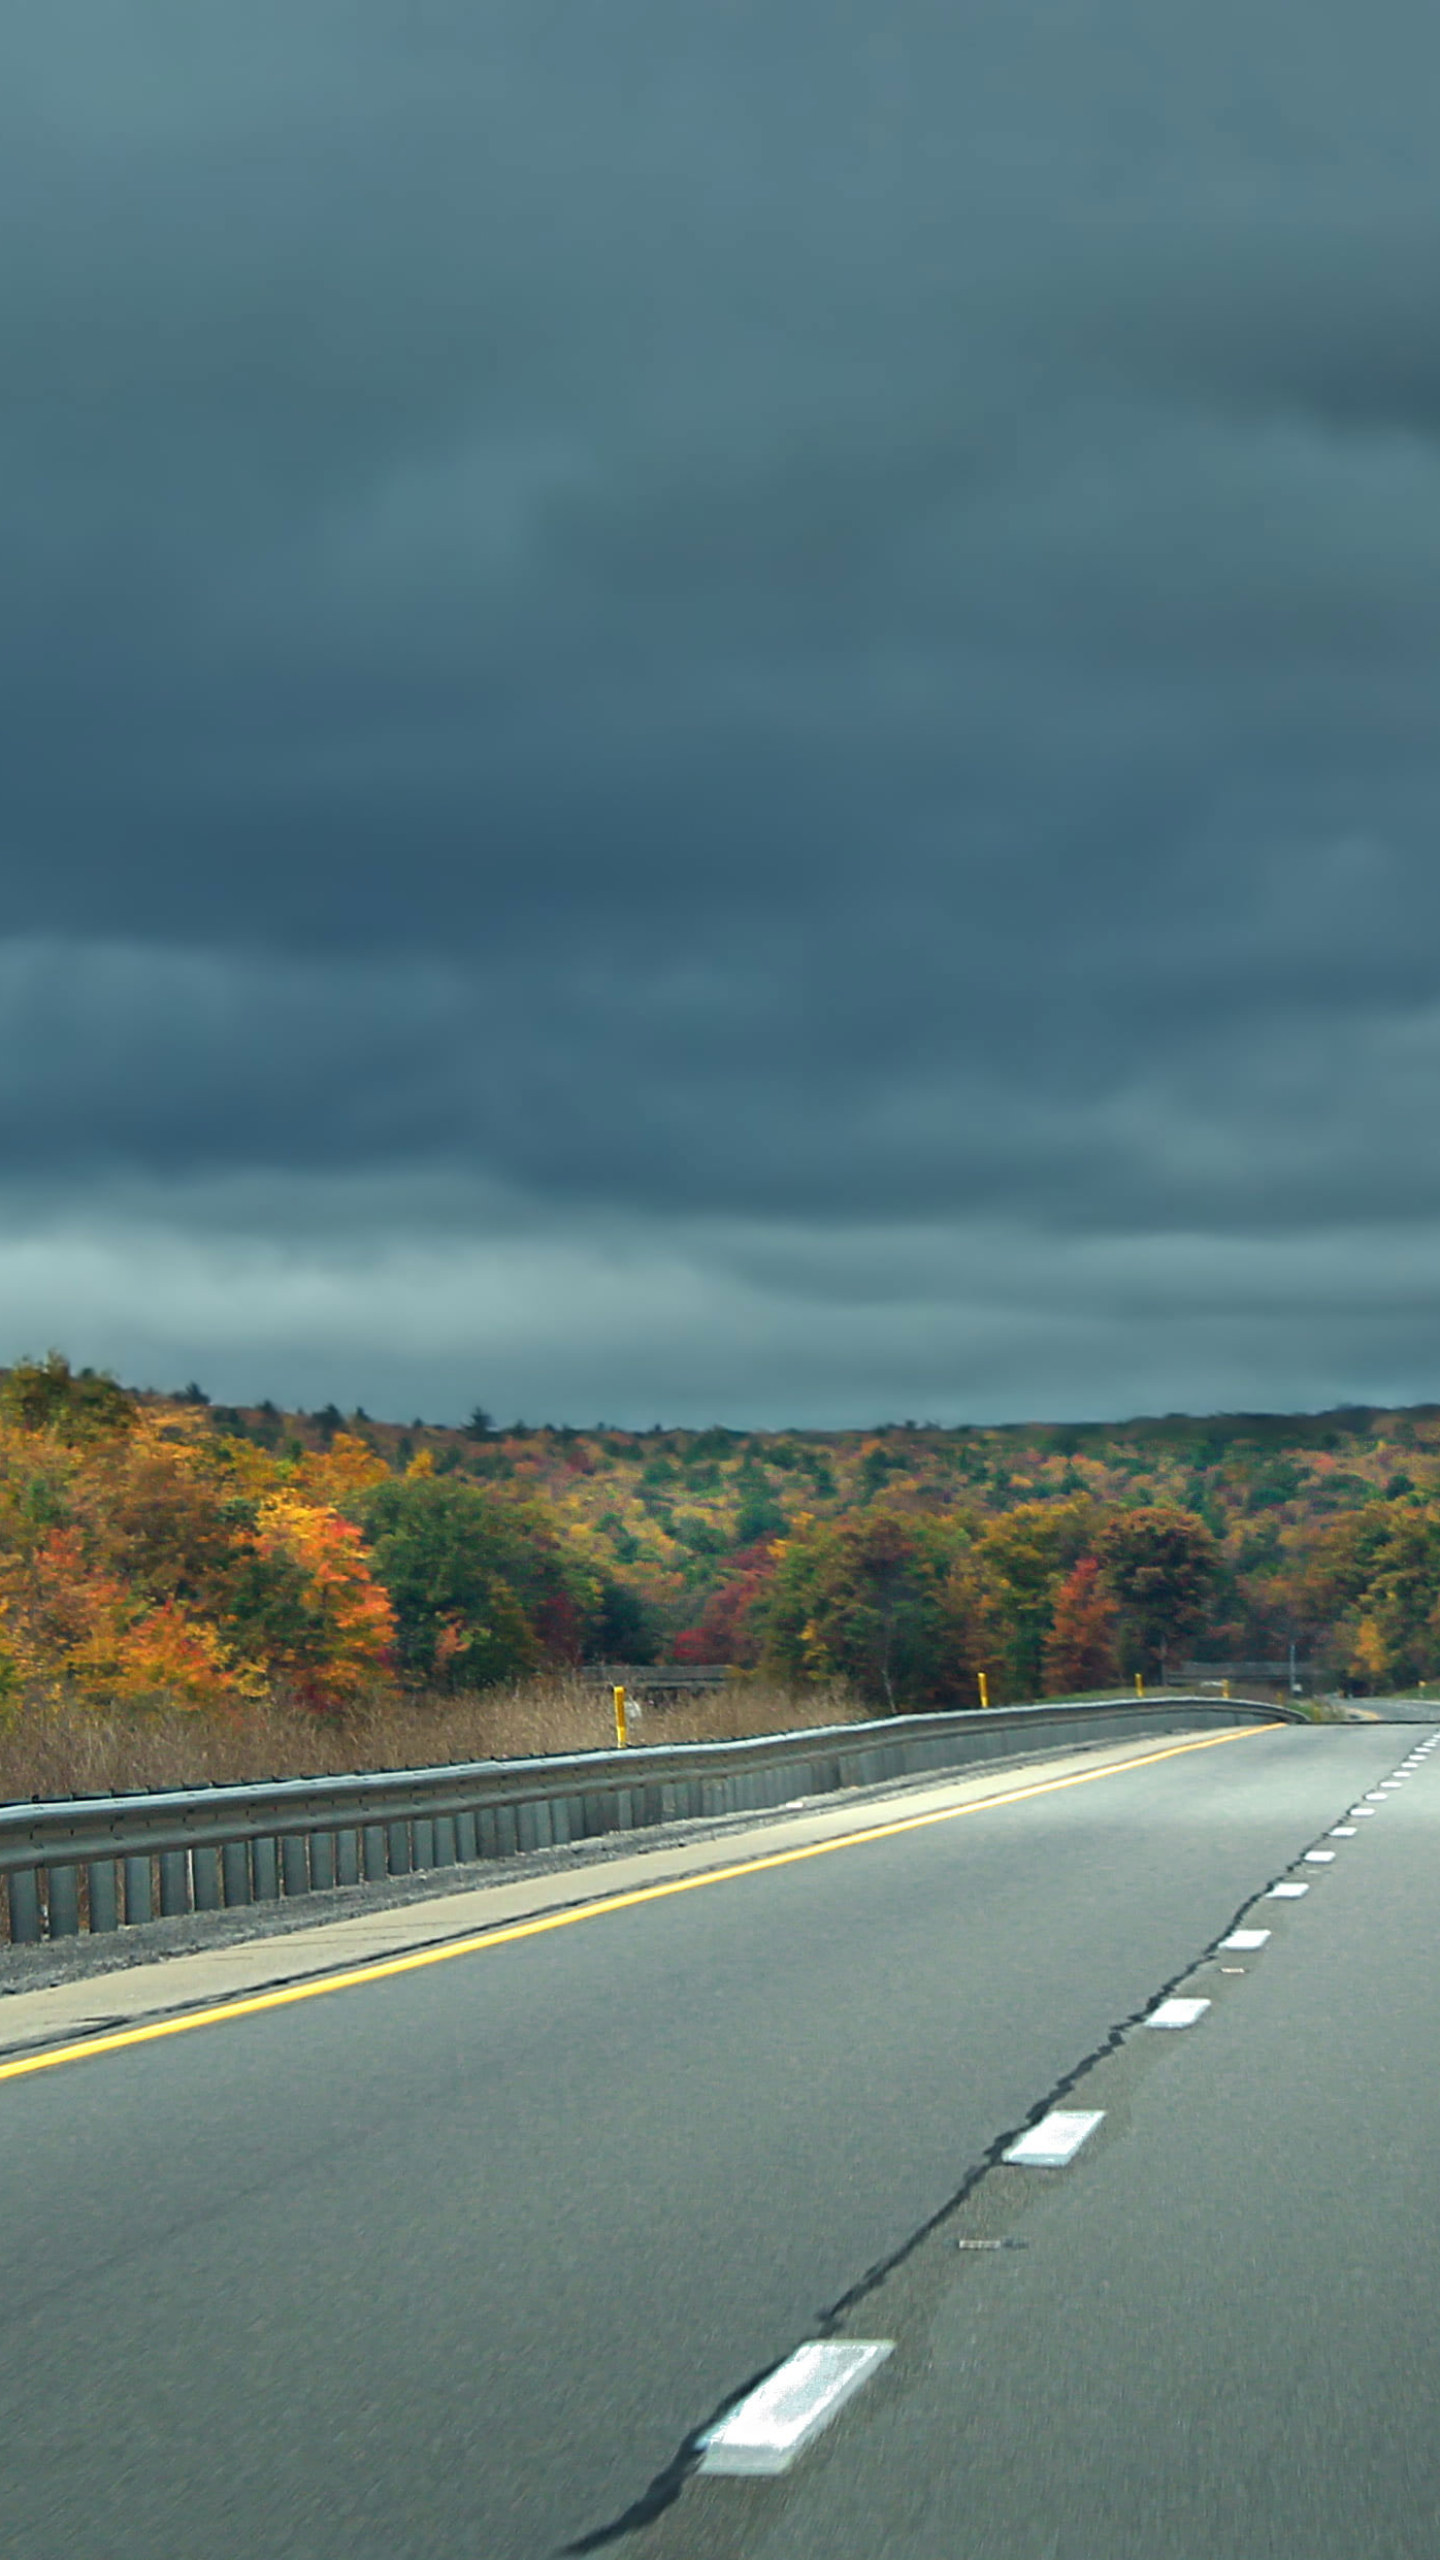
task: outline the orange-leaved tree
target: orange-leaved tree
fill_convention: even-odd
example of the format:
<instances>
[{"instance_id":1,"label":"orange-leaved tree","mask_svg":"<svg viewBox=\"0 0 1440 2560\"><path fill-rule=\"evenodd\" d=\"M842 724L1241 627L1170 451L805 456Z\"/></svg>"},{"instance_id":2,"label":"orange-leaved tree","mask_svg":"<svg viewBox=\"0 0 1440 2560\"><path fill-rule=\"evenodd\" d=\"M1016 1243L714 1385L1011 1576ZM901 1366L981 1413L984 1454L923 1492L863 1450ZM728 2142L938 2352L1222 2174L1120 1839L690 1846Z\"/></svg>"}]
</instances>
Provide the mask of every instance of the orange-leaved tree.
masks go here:
<instances>
[{"instance_id":1,"label":"orange-leaved tree","mask_svg":"<svg viewBox=\"0 0 1440 2560\"><path fill-rule=\"evenodd\" d=\"M396 1623L390 1596L375 1577L362 1533L352 1522L286 1488L262 1498L253 1540L254 1555L262 1566L289 1566L298 1579L289 1586L287 1611L271 1626L266 1669L308 1706L342 1705L376 1684L392 1666Z\"/></svg>"},{"instance_id":2,"label":"orange-leaved tree","mask_svg":"<svg viewBox=\"0 0 1440 2560\"><path fill-rule=\"evenodd\" d=\"M1119 1615L1117 1604L1105 1586L1099 1561L1094 1555L1081 1557L1059 1588L1044 1652L1045 1693L1052 1697L1110 1686L1118 1677L1117 1635Z\"/></svg>"},{"instance_id":3,"label":"orange-leaved tree","mask_svg":"<svg viewBox=\"0 0 1440 2560\"><path fill-rule=\"evenodd\" d=\"M247 1670L214 1618L213 1587L235 1540L214 1488L206 1484L186 1433L168 1441L161 1417L126 1407L103 1428L76 1429L62 1406L58 1420L40 1407L40 1418L0 1423L0 1588L7 1683L33 1694L68 1694L88 1703L135 1702L163 1695L188 1707L208 1706L245 1691Z\"/></svg>"},{"instance_id":4,"label":"orange-leaved tree","mask_svg":"<svg viewBox=\"0 0 1440 2560\"><path fill-rule=\"evenodd\" d=\"M68 1695L88 1704L219 1706L281 1684L310 1703L342 1702L385 1670L394 1614L370 1571L360 1535L326 1497L371 1482L376 1461L362 1443L342 1447L295 1486L289 1463L211 1431L204 1414L184 1405L140 1405L104 1381L72 1375L58 1355L13 1371L0 1398L0 1688L36 1697Z\"/></svg>"},{"instance_id":5,"label":"orange-leaved tree","mask_svg":"<svg viewBox=\"0 0 1440 2560\"><path fill-rule=\"evenodd\" d=\"M1219 1561L1214 1535L1195 1513L1165 1502L1121 1509L1111 1515L1098 1546L1106 1581L1120 1608L1122 1653L1127 1669L1160 1672L1198 1632L1217 1580Z\"/></svg>"}]
</instances>

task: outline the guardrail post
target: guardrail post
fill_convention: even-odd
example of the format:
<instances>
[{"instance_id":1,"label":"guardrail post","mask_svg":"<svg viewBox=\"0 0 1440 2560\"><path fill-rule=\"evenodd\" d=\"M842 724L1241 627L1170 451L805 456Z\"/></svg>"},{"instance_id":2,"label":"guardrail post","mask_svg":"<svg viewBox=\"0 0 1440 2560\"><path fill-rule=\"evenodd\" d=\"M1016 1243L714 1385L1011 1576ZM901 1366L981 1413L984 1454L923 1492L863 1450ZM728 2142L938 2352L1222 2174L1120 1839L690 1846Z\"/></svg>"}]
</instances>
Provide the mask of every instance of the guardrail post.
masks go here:
<instances>
[{"instance_id":1,"label":"guardrail post","mask_svg":"<svg viewBox=\"0 0 1440 2560\"><path fill-rule=\"evenodd\" d=\"M280 1841L281 1879L285 1898L301 1895L310 1890L310 1877L305 1834L283 1834Z\"/></svg>"},{"instance_id":2,"label":"guardrail post","mask_svg":"<svg viewBox=\"0 0 1440 2560\"><path fill-rule=\"evenodd\" d=\"M389 1872L386 1851L386 1830L384 1825L373 1824L364 1826L361 1837L362 1841L364 1881L368 1882L384 1880Z\"/></svg>"},{"instance_id":3,"label":"guardrail post","mask_svg":"<svg viewBox=\"0 0 1440 2560\"><path fill-rule=\"evenodd\" d=\"M186 1913L191 1909L189 1855L186 1849L161 1851L159 1858L160 1876L160 1907L162 1916L174 1916Z\"/></svg>"},{"instance_id":4,"label":"guardrail post","mask_svg":"<svg viewBox=\"0 0 1440 2560\"><path fill-rule=\"evenodd\" d=\"M216 1911L222 1907L220 1856L217 1848L200 1844L191 1853L192 1861L195 1908L200 1911Z\"/></svg>"},{"instance_id":5,"label":"guardrail post","mask_svg":"<svg viewBox=\"0 0 1440 2560\"><path fill-rule=\"evenodd\" d=\"M319 1890L332 1888L336 1880L336 1845L334 1833L318 1832L310 1835L310 1864L312 1889Z\"/></svg>"},{"instance_id":6,"label":"guardrail post","mask_svg":"<svg viewBox=\"0 0 1440 2560\"><path fill-rule=\"evenodd\" d=\"M435 1866L434 1843L434 1823L432 1818L421 1816L412 1817L413 1866L416 1871L427 1871Z\"/></svg>"},{"instance_id":7,"label":"guardrail post","mask_svg":"<svg viewBox=\"0 0 1440 2560\"><path fill-rule=\"evenodd\" d=\"M78 1870L72 1865L58 1865L48 1869L48 1936L53 1939L79 1934Z\"/></svg>"},{"instance_id":8,"label":"guardrail post","mask_svg":"<svg viewBox=\"0 0 1440 2560\"><path fill-rule=\"evenodd\" d=\"M87 1867L87 1897L90 1933L94 1934L115 1931L119 1926L117 1866L115 1860L91 1861Z\"/></svg>"},{"instance_id":9,"label":"guardrail post","mask_svg":"<svg viewBox=\"0 0 1440 2560\"><path fill-rule=\"evenodd\" d=\"M412 1872L412 1859L409 1823L403 1819L386 1824L389 1874L402 1875Z\"/></svg>"},{"instance_id":10,"label":"guardrail post","mask_svg":"<svg viewBox=\"0 0 1440 2560\"><path fill-rule=\"evenodd\" d=\"M278 1842L274 1837L261 1837L251 1843L255 1897L257 1901L272 1901L280 1898Z\"/></svg>"},{"instance_id":11,"label":"guardrail post","mask_svg":"<svg viewBox=\"0 0 1440 2560\"><path fill-rule=\"evenodd\" d=\"M253 1900L249 1848L249 1843L242 1841L223 1844L220 1854L224 1900L226 1907L249 1905Z\"/></svg>"},{"instance_id":12,"label":"guardrail post","mask_svg":"<svg viewBox=\"0 0 1440 2560\"><path fill-rule=\"evenodd\" d=\"M459 1812L455 1817L457 1860L462 1863L474 1863L479 1855L476 1815L473 1810Z\"/></svg>"},{"instance_id":13,"label":"guardrail post","mask_svg":"<svg viewBox=\"0 0 1440 2560\"><path fill-rule=\"evenodd\" d=\"M453 1816L436 1816L434 1823L434 1863L437 1868L446 1867L456 1863L455 1822Z\"/></svg>"},{"instance_id":14,"label":"guardrail post","mask_svg":"<svg viewBox=\"0 0 1440 2560\"><path fill-rule=\"evenodd\" d=\"M147 1855L126 1855L122 1861L124 1884L124 1917L126 1926L149 1922L154 1917L154 1883L151 1857Z\"/></svg>"},{"instance_id":15,"label":"guardrail post","mask_svg":"<svg viewBox=\"0 0 1440 2560\"><path fill-rule=\"evenodd\" d=\"M38 1943L42 1937L42 1919L38 1872L34 1870L12 1871L8 1879L11 1942L18 1944Z\"/></svg>"},{"instance_id":16,"label":"guardrail post","mask_svg":"<svg viewBox=\"0 0 1440 2560\"><path fill-rule=\"evenodd\" d=\"M360 1881L359 1832L352 1828L340 1831L335 1837L336 1857L336 1882L343 1886L355 1885Z\"/></svg>"}]
</instances>

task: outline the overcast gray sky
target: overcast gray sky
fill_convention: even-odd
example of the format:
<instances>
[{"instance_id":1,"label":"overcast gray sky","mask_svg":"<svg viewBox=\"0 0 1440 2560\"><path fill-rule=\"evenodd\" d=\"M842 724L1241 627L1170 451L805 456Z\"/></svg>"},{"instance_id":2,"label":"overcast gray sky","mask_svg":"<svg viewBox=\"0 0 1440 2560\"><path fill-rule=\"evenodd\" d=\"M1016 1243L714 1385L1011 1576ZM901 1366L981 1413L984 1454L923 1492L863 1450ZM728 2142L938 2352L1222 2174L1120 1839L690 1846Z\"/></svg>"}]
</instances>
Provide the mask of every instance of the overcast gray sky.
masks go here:
<instances>
[{"instance_id":1,"label":"overcast gray sky","mask_svg":"<svg viewBox=\"0 0 1440 2560\"><path fill-rule=\"evenodd\" d=\"M301 0L50 0L0 28L0 514L5 905L0 953L0 1359L50 1343L150 1382L404 1415L743 1422L996 1419L1440 1397L1440 337L1435 0Z\"/></svg>"}]
</instances>

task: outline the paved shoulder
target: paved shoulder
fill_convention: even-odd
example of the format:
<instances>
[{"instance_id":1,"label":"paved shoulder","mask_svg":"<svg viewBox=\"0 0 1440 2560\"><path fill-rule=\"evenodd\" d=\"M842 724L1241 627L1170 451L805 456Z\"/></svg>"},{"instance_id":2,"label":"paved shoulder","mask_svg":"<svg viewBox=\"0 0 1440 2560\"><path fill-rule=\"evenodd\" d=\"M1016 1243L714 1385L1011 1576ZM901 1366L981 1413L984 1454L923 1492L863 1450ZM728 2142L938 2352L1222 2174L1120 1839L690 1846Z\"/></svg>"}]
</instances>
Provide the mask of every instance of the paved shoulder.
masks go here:
<instances>
[{"instance_id":1,"label":"paved shoulder","mask_svg":"<svg viewBox=\"0 0 1440 2560\"><path fill-rule=\"evenodd\" d=\"M213 2007L442 1949L460 1952L470 1940L547 1918L623 1907L632 1896L686 1884L740 1863L790 1855L1004 1801L1135 1765L1149 1766L1192 1746L1182 1734L1023 1758L979 1771L846 1792L773 1812L662 1827L621 1853L618 1834L577 1854L546 1852L509 1861L501 1872L464 1884L453 1869L444 1890L370 1897L361 1889L213 1915L187 1915L184 1928L209 1943L166 1947L168 1923L9 1954L64 1964L67 1978L30 1987L22 1970L0 1991L0 2058L26 2055L77 2039L103 2039L138 2023ZM1206 1730L1200 1745L1231 1738ZM1237 1739L1262 1728L1238 1727Z\"/></svg>"}]
</instances>

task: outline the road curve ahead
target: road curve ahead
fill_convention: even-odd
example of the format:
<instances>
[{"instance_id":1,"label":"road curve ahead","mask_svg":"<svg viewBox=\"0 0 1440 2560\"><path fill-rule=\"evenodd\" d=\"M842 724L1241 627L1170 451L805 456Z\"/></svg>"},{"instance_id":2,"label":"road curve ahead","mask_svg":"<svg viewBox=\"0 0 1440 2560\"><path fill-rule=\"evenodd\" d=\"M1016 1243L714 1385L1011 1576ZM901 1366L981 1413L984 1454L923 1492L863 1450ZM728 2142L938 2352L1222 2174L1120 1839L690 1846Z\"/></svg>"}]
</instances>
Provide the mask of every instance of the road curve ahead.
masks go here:
<instances>
[{"instance_id":1,"label":"road curve ahead","mask_svg":"<svg viewBox=\"0 0 1440 2560\"><path fill-rule=\"evenodd\" d=\"M748 2553L1069 2560L1263 2560L1271 2552L1432 2554L1439 2539L1428 2436L1435 2389L1437 2035L1425 1949L1435 1929L1440 1773L1427 1756L1389 1792L1379 1785L1431 1729L1360 1726L1203 1735L1054 1782L1032 1767L981 1799L896 1796L892 1827L788 1859L781 1825L726 1842L728 1874L316 1998L0 2080L5 2277L0 2369L6 2560L535 2560L584 2543L661 2560ZM761 2481L696 2474L699 2431L801 2342L829 2333L890 2342L892 2356L785 2477ZM1066 2171L989 2167L1016 2132L1056 2105L1105 2119ZM1254 1955L1215 1951L1277 1881L1310 1888L1264 1905L1270 1941ZM1138 2022L1176 1990L1212 2003L1183 2034L1151 2034Z\"/></svg>"}]
</instances>

